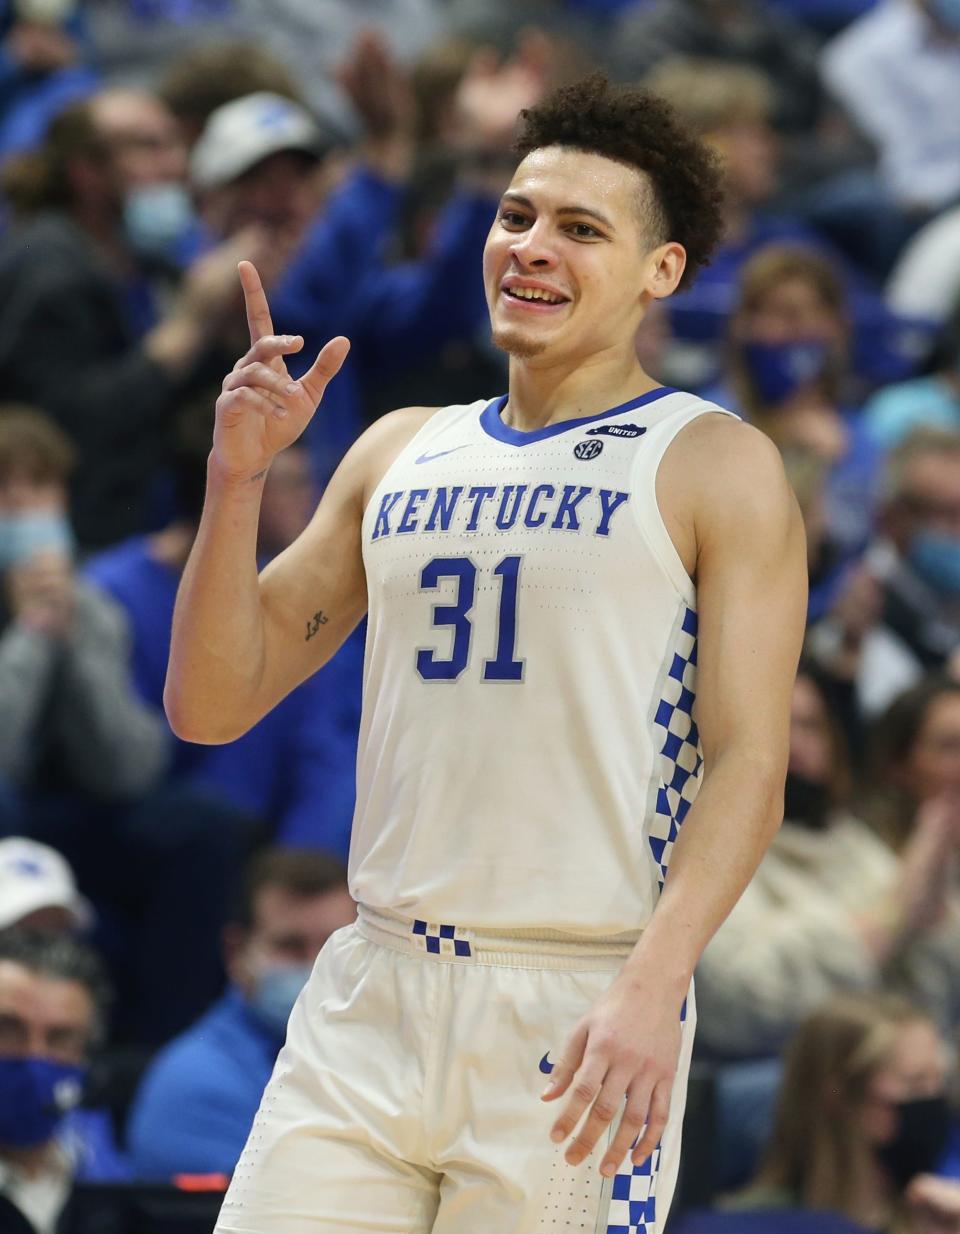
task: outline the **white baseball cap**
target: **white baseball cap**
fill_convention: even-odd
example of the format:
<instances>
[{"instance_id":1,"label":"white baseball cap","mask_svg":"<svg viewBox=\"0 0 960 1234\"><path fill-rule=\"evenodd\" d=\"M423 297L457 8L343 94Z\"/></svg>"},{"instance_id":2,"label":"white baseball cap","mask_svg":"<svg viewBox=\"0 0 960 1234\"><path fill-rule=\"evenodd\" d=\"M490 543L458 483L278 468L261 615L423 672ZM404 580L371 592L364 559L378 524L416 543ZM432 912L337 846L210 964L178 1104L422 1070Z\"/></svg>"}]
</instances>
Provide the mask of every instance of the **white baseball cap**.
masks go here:
<instances>
[{"instance_id":1,"label":"white baseball cap","mask_svg":"<svg viewBox=\"0 0 960 1234\"><path fill-rule=\"evenodd\" d=\"M227 102L211 113L191 154L190 163L190 180L197 189L210 189L229 183L272 154L289 150L303 151L318 157L329 140L308 111L290 99L270 92L258 92Z\"/></svg>"},{"instance_id":2,"label":"white baseball cap","mask_svg":"<svg viewBox=\"0 0 960 1234\"><path fill-rule=\"evenodd\" d=\"M0 840L0 929L14 926L25 917L43 908L60 907L71 913L78 928L87 928L93 921L93 912L89 902L80 895L70 866L60 853L47 845L21 837Z\"/></svg>"}]
</instances>

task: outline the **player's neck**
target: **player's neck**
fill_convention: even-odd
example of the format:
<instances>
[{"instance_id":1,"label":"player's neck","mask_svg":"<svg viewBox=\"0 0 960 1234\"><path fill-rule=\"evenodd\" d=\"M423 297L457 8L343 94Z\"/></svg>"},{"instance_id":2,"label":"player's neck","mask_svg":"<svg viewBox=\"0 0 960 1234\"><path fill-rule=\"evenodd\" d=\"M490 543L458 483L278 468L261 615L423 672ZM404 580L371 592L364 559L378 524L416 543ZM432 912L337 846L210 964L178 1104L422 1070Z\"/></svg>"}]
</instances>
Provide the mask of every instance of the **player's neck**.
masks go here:
<instances>
[{"instance_id":1,"label":"player's neck","mask_svg":"<svg viewBox=\"0 0 960 1234\"><path fill-rule=\"evenodd\" d=\"M581 358L564 365L538 365L536 361L511 356L508 401L502 412L504 422L521 431L532 431L566 420L599 414L656 388L660 384L646 374L632 353L628 356L599 355L586 360Z\"/></svg>"}]
</instances>

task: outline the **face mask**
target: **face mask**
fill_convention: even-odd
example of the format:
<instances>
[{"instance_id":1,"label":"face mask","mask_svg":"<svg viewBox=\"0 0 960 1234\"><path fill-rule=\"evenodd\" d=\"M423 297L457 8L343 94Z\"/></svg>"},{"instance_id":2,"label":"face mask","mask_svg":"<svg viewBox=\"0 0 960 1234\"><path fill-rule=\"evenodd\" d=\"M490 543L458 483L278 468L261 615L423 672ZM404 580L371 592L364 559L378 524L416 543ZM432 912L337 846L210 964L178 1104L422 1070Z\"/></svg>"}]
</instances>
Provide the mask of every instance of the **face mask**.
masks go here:
<instances>
[{"instance_id":1,"label":"face mask","mask_svg":"<svg viewBox=\"0 0 960 1234\"><path fill-rule=\"evenodd\" d=\"M826 826L830 808L830 795L826 786L802 776L788 772L785 785L784 817L786 822L805 826L813 830L821 830Z\"/></svg>"},{"instance_id":2,"label":"face mask","mask_svg":"<svg viewBox=\"0 0 960 1234\"><path fill-rule=\"evenodd\" d=\"M174 245L188 230L194 219L192 203L184 185L173 182L138 187L127 193L124 203L124 226L127 237L135 251L145 256L160 257L169 255Z\"/></svg>"},{"instance_id":3,"label":"face mask","mask_svg":"<svg viewBox=\"0 0 960 1234\"><path fill-rule=\"evenodd\" d=\"M829 346L825 341L811 341L777 344L750 342L742 344L741 353L750 380L761 402L769 406L775 406L787 399L805 384L820 377L826 369L829 356Z\"/></svg>"},{"instance_id":4,"label":"face mask","mask_svg":"<svg viewBox=\"0 0 960 1234\"><path fill-rule=\"evenodd\" d=\"M80 1103L87 1072L85 1068L61 1063L38 1057L16 1058L0 1057L0 1144L14 1147L27 1148L46 1143L53 1138L63 1117Z\"/></svg>"},{"instance_id":5,"label":"face mask","mask_svg":"<svg viewBox=\"0 0 960 1234\"><path fill-rule=\"evenodd\" d=\"M305 985L312 971L312 964L299 965L276 965L265 968L256 980L249 1004L264 1026L281 1040L285 1037L289 1017L298 996Z\"/></svg>"},{"instance_id":6,"label":"face mask","mask_svg":"<svg viewBox=\"0 0 960 1234\"><path fill-rule=\"evenodd\" d=\"M70 524L64 516L55 512L45 511L24 514L0 515L0 573L45 551L52 551L69 557L73 555L74 541Z\"/></svg>"},{"instance_id":7,"label":"face mask","mask_svg":"<svg viewBox=\"0 0 960 1234\"><path fill-rule=\"evenodd\" d=\"M895 1105L897 1116L897 1129L892 1140L876 1149L877 1156L895 1183L902 1189L918 1174L932 1171L937 1165L946 1147L950 1132L950 1112L946 1098L942 1095L902 1102Z\"/></svg>"},{"instance_id":8,"label":"face mask","mask_svg":"<svg viewBox=\"0 0 960 1234\"><path fill-rule=\"evenodd\" d=\"M960 540L940 532L920 531L911 539L908 550L908 560L918 575L935 590L949 596L960 596Z\"/></svg>"},{"instance_id":9,"label":"face mask","mask_svg":"<svg viewBox=\"0 0 960 1234\"><path fill-rule=\"evenodd\" d=\"M960 0L929 0L930 10L941 23L950 30L960 34Z\"/></svg>"}]
</instances>

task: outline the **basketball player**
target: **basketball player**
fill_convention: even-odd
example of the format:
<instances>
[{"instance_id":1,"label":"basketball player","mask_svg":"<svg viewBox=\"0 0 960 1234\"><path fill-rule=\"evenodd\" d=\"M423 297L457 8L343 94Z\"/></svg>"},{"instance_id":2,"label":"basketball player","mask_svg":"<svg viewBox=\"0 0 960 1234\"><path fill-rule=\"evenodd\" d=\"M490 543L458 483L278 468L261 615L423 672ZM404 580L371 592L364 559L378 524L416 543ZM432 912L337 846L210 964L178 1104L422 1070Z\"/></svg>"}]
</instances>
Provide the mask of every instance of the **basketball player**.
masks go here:
<instances>
[{"instance_id":1,"label":"basketball player","mask_svg":"<svg viewBox=\"0 0 960 1234\"><path fill-rule=\"evenodd\" d=\"M240 266L252 342L219 397L204 519L178 597L166 699L173 728L188 741L226 742L240 735L333 654L366 611L369 621L350 878L359 920L329 941L290 1019L287 1038L220 1214L220 1234L418 1234L661 1233L674 1186L695 1014L691 977L700 953L748 881L781 817L790 695L804 623L806 569L801 524L775 449L762 435L711 404L656 384L638 365L633 340L651 302L670 295L708 255L719 229L716 169L658 100L593 79L560 91L523 116L519 166L490 230L483 267L494 338L510 355L509 394L472 405L398 410L374 424L347 454L303 536L256 577L257 504L271 459L302 432L348 351L345 338L329 341L303 379L291 381L282 362L303 340L275 336L257 271Z\"/></svg>"}]
</instances>

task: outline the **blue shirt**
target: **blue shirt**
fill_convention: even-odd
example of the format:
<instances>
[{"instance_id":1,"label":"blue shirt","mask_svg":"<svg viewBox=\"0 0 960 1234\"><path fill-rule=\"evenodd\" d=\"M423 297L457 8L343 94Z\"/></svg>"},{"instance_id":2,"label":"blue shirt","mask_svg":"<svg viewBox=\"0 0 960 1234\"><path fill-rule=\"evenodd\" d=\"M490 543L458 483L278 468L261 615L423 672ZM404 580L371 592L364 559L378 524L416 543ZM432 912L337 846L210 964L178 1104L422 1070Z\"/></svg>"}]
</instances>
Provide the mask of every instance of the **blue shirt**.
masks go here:
<instances>
[{"instance_id":1,"label":"blue shirt","mask_svg":"<svg viewBox=\"0 0 960 1234\"><path fill-rule=\"evenodd\" d=\"M107 1183L128 1181L133 1176L130 1162L117 1146L110 1114L106 1110L81 1108L72 1111L66 1116L57 1133L57 1138L74 1164L74 1178L79 1182Z\"/></svg>"},{"instance_id":2,"label":"blue shirt","mask_svg":"<svg viewBox=\"0 0 960 1234\"><path fill-rule=\"evenodd\" d=\"M136 1177L143 1179L168 1179L178 1173L233 1173L282 1042L259 1022L236 989L231 989L198 1021L159 1052L141 1082L128 1119L128 1147Z\"/></svg>"},{"instance_id":3,"label":"blue shirt","mask_svg":"<svg viewBox=\"0 0 960 1234\"><path fill-rule=\"evenodd\" d=\"M236 741L213 747L176 740L172 772L214 792L239 808L271 822L276 842L324 849L344 861L347 856L355 795L356 742L359 729L363 653L362 626L325 667L294 690L257 724ZM161 710L175 598L180 574L151 556L147 537L133 537L87 560L84 573L126 609L133 641L131 666L136 689L147 702Z\"/></svg>"}]
</instances>

